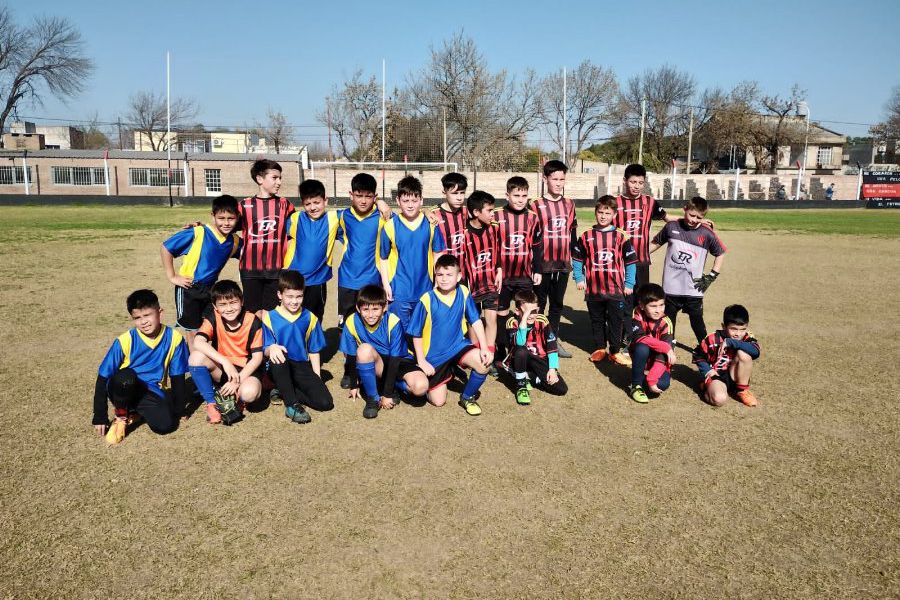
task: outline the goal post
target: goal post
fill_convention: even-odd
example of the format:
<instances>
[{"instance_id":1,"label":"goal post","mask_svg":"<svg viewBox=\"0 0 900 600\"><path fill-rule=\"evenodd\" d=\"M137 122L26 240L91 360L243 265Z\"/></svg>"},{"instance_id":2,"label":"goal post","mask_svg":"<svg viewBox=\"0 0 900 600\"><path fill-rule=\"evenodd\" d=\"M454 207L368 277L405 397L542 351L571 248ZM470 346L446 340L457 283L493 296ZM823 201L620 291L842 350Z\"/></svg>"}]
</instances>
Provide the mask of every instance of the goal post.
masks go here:
<instances>
[{"instance_id":1,"label":"goal post","mask_svg":"<svg viewBox=\"0 0 900 600\"><path fill-rule=\"evenodd\" d=\"M310 161L310 178L321 180L332 199L349 201L350 181L357 173L368 173L378 180L381 188L379 196L389 200L399 180L408 175L417 176L423 182L423 196L427 198L438 197L434 189L434 181L438 181L443 174L458 170L458 162L371 161Z\"/></svg>"}]
</instances>

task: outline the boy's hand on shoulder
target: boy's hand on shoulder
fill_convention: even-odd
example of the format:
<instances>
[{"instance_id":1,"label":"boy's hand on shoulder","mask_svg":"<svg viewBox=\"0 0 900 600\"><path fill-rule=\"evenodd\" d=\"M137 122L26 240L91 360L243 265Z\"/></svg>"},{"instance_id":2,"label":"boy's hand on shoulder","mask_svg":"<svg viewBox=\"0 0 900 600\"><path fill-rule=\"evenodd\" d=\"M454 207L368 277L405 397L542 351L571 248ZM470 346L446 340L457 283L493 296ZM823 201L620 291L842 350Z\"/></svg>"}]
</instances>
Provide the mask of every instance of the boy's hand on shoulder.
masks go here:
<instances>
[{"instance_id":1,"label":"boy's hand on shoulder","mask_svg":"<svg viewBox=\"0 0 900 600\"><path fill-rule=\"evenodd\" d=\"M555 385L559 380L559 375L557 369L549 369L547 373L546 380L547 378L547 383L551 385Z\"/></svg>"},{"instance_id":2,"label":"boy's hand on shoulder","mask_svg":"<svg viewBox=\"0 0 900 600\"><path fill-rule=\"evenodd\" d=\"M713 221L707 218L703 218L700 222L703 225L707 225L710 229L714 229L715 225Z\"/></svg>"},{"instance_id":3,"label":"boy's hand on shoulder","mask_svg":"<svg viewBox=\"0 0 900 600\"><path fill-rule=\"evenodd\" d=\"M195 222L190 222L186 224L182 227L183 230L190 229L194 227L201 226L203 222L197 221L193 221Z\"/></svg>"},{"instance_id":4,"label":"boy's hand on shoulder","mask_svg":"<svg viewBox=\"0 0 900 600\"><path fill-rule=\"evenodd\" d=\"M380 214L382 219L386 220L390 219L393 213L391 207L384 200L379 198L375 203L376 207Z\"/></svg>"},{"instance_id":5,"label":"boy's hand on shoulder","mask_svg":"<svg viewBox=\"0 0 900 600\"><path fill-rule=\"evenodd\" d=\"M439 225L439 218L438 211L441 210L437 207L426 213L426 217L431 225Z\"/></svg>"},{"instance_id":6,"label":"boy's hand on shoulder","mask_svg":"<svg viewBox=\"0 0 900 600\"><path fill-rule=\"evenodd\" d=\"M586 288L586 282L583 280L579 282L576 282L576 288L581 291L584 291Z\"/></svg>"},{"instance_id":7,"label":"boy's hand on shoulder","mask_svg":"<svg viewBox=\"0 0 900 600\"><path fill-rule=\"evenodd\" d=\"M277 364L283 364L285 361L286 347L275 344L269 348L269 359L272 363Z\"/></svg>"},{"instance_id":8,"label":"boy's hand on shoulder","mask_svg":"<svg viewBox=\"0 0 900 600\"><path fill-rule=\"evenodd\" d=\"M426 376L430 377L434 375L435 371L434 367L426 360L420 360L417 364L422 370Z\"/></svg>"},{"instance_id":9,"label":"boy's hand on shoulder","mask_svg":"<svg viewBox=\"0 0 900 600\"><path fill-rule=\"evenodd\" d=\"M177 274L176 274L168 279L173 285L187 289L192 287L193 279Z\"/></svg>"}]
</instances>

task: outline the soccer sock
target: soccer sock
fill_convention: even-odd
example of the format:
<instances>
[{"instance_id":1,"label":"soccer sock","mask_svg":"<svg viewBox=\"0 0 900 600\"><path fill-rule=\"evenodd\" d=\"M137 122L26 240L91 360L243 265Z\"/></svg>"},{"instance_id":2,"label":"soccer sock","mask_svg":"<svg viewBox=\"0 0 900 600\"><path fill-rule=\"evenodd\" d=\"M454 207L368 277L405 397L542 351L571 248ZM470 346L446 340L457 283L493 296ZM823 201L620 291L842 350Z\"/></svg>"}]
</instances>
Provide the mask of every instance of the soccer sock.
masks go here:
<instances>
[{"instance_id":1,"label":"soccer sock","mask_svg":"<svg viewBox=\"0 0 900 600\"><path fill-rule=\"evenodd\" d=\"M191 376L198 391L206 403L210 404L215 403L215 392L212 379L209 370L204 366L189 366Z\"/></svg>"},{"instance_id":2,"label":"soccer sock","mask_svg":"<svg viewBox=\"0 0 900 600\"><path fill-rule=\"evenodd\" d=\"M352 376L354 367L355 367L358 358L354 355L345 355L344 374L348 376Z\"/></svg>"},{"instance_id":3,"label":"soccer sock","mask_svg":"<svg viewBox=\"0 0 900 600\"><path fill-rule=\"evenodd\" d=\"M515 372L514 374L517 386L517 388L523 388L527 387L528 380L528 376L527 372Z\"/></svg>"},{"instance_id":4,"label":"soccer sock","mask_svg":"<svg viewBox=\"0 0 900 600\"><path fill-rule=\"evenodd\" d=\"M360 382L365 394L367 400L378 400L380 396L377 385L375 363L371 362L365 363L361 362L357 362L356 367Z\"/></svg>"},{"instance_id":5,"label":"soccer sock","mask_svg":"<svg viewBox=\"0 0 900 600\"><path fill-rule=\"evenodd\" d=\"M473 370L470 375L462 393L462 399L472 399L479 390L487 378L487 374L482 374Z\"/></svg>"},{"instance_id":6,"label":"soccer sock","mask_svg":"<svg viewBox=\"0 0 900 600\"><path fill-rule=\"evenodd\" d=\"M740 391L744 391L748 389L749 389L749 384L742 384L736 383L735 385L737 390Z\"/></svg>"},{"instance_id":7,"label":"soccer sock","mask_svg":"<svg viewBox=\"0 0 900 600\"><path fill-rule=\"evenodd\" d=\"M410 394L409 388L405 380L401 379L397 379L395 382L395 389L400 391L403 393Z\"/></svg>"}]
</instances>

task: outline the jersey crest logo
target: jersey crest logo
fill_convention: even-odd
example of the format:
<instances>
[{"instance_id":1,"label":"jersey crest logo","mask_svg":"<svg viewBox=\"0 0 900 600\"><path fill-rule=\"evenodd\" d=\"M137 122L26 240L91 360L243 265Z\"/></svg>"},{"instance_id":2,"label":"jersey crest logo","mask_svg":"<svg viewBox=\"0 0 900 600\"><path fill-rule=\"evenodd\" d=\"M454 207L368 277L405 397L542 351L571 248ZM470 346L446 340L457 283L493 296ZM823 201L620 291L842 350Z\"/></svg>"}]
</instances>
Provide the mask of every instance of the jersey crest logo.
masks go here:
<instances>
[{"instance_id":1,"label":"jersey crest logo","mask_svg":"<svg viewBox=\"0 0 900 600\"><path fill-rule=\"evenodd\" d=\"M641 221L638 219L630 219L626 221L626 230L631 231L638 231L641 225Z\"/></svg>"},{"instance_id":2,"label":"jersey crest logo","mask_svg":"<svg viewBox=\"0 0 900 600\"><path fill-rule=\"evenodd\" d=\"M704 244L705 242L706 236L704 235L699 235L697 239L700 245Z\"/></svg>"},{"instance_id":3,"label":"jersey crest logo","mask_svg":"<svg viewBox=\"0 0 900 600\"><path fill-rule=\"evenodd\" d=\"M549 225L551 230L555 231L564 229L566 225L567 221L567 217L555 217L550 220Z\"/></svg>"},{"instance_id":4,"label":"jersey crest logo","mask_svg":"<svg viewBox=\"0 0 900 600\"><path fill-rule=\"evenodd\" d=\"M694 257L692 253L685 250L681 250L672 254L672 262L678 265L690 265Z\"/></svg>"},{"instance_id":5,"label":"jersey crest logo","mask_svg":"<svg viewBox=\"0 0 900 600\"><path fill-rule=\"evenodd\" d=\"M277 219L261 219L256 221L257 227L257 233L251 233L252 236L257 237L267 233L275 231L277 224Z\"/></svg>"},{"instance_id":6,"label":"jersey crest logo","mask_svg":"<svg viewBox=\"0 0 900 600\"><path fill-rule=\"evenodd\" d=\"M597 251L596 256L597 263L603 265L611 263L613 260L614 254L612 251L604 249Z\"/></svg>"},{"instance_id":7,"label":"jersey crest logo","mask_svg":"<svg viewBox=\"0 0 900 600\"><path fill-rule=\"evenodd\" d=\"M476 259L476 264L484 264L490 262L492 254L490 251L485 251L477 254Z\"/></svg>"},{"instance_id":8,"label":"jersey crest logo","mask_svg":"<svg viewBox=\"0 0 900 600\"><path fill-rule=\"evenodd\" d=\"M461 245L463 241L464 235L463 233L454 233L452 237L449 245L452 247L456 247Z\"/></svg>"},{"instance_id":9,"label":"jersey crest logo","mask_svg":"<svg viewBox=\"0 0 900 600\"><path fill-rule=\"evenodd\" d=\"M525 241L525 236L522 234L511 234L509 237L508 244L503 247L506 249L516 249L524 245Z\"/></svg>"}]
</instances>

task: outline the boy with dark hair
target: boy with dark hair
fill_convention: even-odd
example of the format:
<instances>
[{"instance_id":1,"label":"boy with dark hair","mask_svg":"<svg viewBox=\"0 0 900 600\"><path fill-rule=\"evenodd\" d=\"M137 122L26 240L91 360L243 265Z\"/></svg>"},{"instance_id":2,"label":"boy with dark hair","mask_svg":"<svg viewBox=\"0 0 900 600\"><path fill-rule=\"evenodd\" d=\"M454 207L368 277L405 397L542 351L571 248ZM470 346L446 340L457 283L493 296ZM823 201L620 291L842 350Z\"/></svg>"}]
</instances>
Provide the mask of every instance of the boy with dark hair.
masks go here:
<instances>
[{"instance_id":1,"label":"boy with dark hair","mask_svg":"<svg viewBox=\"0 0 900 600\"><path fill-rule=\"evenodd\" d=\"M666 315L671 320L673 336L677 313L682 311L689 315L691 326L698 342L706 338L707 332L703 316L703 297L705 292L718 276L724 262L724 255L727 249L712 229L703 224L708 205L703 197L694 197L684 205L684 218L668 223L657 234L648 248L652 254L664 244L668 244L663 272L663 287L666 293ZM708 253L715 257L710 274L703 275Z\"/></svg>"},{"instance_id":2,"label":"boy with dark hair","mask_svg":"<svg viewBox=\"0 0 900 600\"><path fill-rule=\"evenodd\" d=\"M531 401L530 392L532 380L545 391L554 395L565 395L569 389L559 373L559 363L557 349L557 338L547 317L540 314L536 294L529 290L518 290L514 296L516 316L510 318L506 324L506 332L511 350L507 360L516 380L516 402L521 405L529 405Z\"/></svg>"},{"instance_id":3,"label":"boy with dark hair","mask_svg":"<svg viewBox=\"0 0 900 600\"><path fill-rule=\"evenodd\" d=\"M244 406L257 400L262 394L263 356L263 338L262 323L256 315L243 309L243 294L237 283L231 280L220 280L211 289L212 305L204 315L203 322L197 333L193 350L189 357L189 369L196 388L205 401L208 422L212 424L221 423L225 415L225 423L229 425L239 420ZM214 382L219 386L218 393Z\"/></svg>"},{"instance_id":4,"label":"boy with dark hair","mask_svg":"<svg viewBox=\"0 0 900 600\"><path fill-rule=\"evenodd\" d=\"M497 326L497 311L499 307L499 291L502 285L503 275L499 264L499 249L497 235L497 227L494 221L494 212L495 198L487 192L475 190L467 201L467 209L470 216L464 233L463 264L463 274L472 295L473 300L480 311L485 324L485 334L488 350L493 354L496 350Z\"/></svg>"},{"instance_id":5,"label":"boy with dark hair","mask_svg":"<svg viewBox=\"0 0 900 600\"><path fill-rule=\"evenodd\" d=\"M607 359L620 365L631 366L631 361L627 354L621 351L624 331L625 298L631 295L634 285L636 256L630 242L628 234L612 225L617 209L616 198L605 194L597 202L595 208L596 225L582 234L572 249L574 276L578 289L584 291L596 348L589 358L593 363Z\"/></svg>"},{"instance_id":6,"label":"boy with dark hair","mask_svg":"<svg viewBox=\"0 0 900 600\"><path fill-rule=\"evenodd\" d=\"M439 229L425 218L421 211L423 201L421 181L412 176L406 176L398 184L398 196L399 214L394 215L384 224L379 233L379 267L383 287L391 304L390 310L399 317L402 325L407 329L410 316L420 297L432 287L433 271L436 258L446 251L445 241Z\"/></svg>"},{"instance_id":7,"label":"boy with dark hair","mask_svg":"<svg viewBox=\"0 0 900 600\"><path fill-rule=\"evenodd\" d=\"M144 419L152 431L158 434L170 433L176 429L179 415L183 415L186 401L185 374L188 369L188 350L181 333L161 323L162 310L155 292L141 288L129 295L125 302L135 327L117 337L107 352L99 368L95 387L92 422L98 435L105 437L108 444L115 445L123 441L131 413L136 413ZM114 419L111 425L108 419L107 400L114 406ZM172 392L171 398L167 393L170 388Z\"/></svg>"},{"instance_id":8,"label":"boy with dark hair","mask_svg":"<svg viewBox=\"0 0 900 600\"><path fill-rule=\"evenodd\" d=\"M693 352L693 360L704 379L701 385L702 397L709 403L718 407L725 403L729 395L732 395L745 405L753 408L759 403L749 388L750 380L754 360L760 357L760 345L749 330L749 312L743 305L730 305L724 309L722 329L714 332L701 341Z\"/></svg>"},{"instance_id":9,"label":"boy with dark hair","mask_svg":"<svg viewBox=\"0 0 900 600\"><path fill-rule=\"evenodd\" d=\"M323 319L327 297L327 282L333 277L332 264L333 251L340 225L339 216L337 212L327 210L328 202L324 185L319 180L309 179L302 182L299 189L300 197L304 210L293 213L288 219L287 229L289 240L286 247L283 263L285 269L299 271L304 277L306 285L304 293L303 307L313 313L321 323Z\"/></svg>"},{"instance_id":10,"label":"boy with dark hair","mask_svg":"<svg viewBox=\"0 0 900 600\"><path fill-rule=\"evenodd\" d=\"M514 176L507 181L507 205L496 214L499 261L498 265L502 272L503 278L499 294L498 317L505 320L509 313L510 302L518 290L531 290L542 282L543 239L539 219L536 214L528 210L528 196L529 184L524 177ZM498 337L497 348L499 356L505 356L505 345Z\"/></svg>"},{"instance_id":11,"label":"boy with dark hair","mask_svg":"<svg viewBox=\"0 0 900 600\"><path fill-rule=\"evenodd\" d=\"M670 386L670 371L676 360L673 344L671 321L665 315L665 294L661 286L650 283L639 287L636 295L638 306L634 311L632 320L630 353L632 360L632 374L629 395L635 402L645 404L649 401L644 387L656 394L660 394Z\"/></svg>"},{"instance_id":12,"label":"boy with dark hair","mask_svg":"<svg viewBox=\"0 0 900 600\"><path fill-rule=\"evenodd\" d=\"M429 218L440 230L444 238L448 253L456 257L462 262L464 249L463 239L468 217L466 206L466 200L467 178L460 173L452 172L444 175L441 180L445 200L429 214Z\"/></svg>"},{"instance_id":13,"label":"boy with dark hair","mask_svg":"<svg viewBox=\"0 0 900 600\"><path fill-rule=\"evenodd\" d=\"M305 283L302 275L296 271L283 271L279 277L277 294L280 301L280 306L263 314L265 355L269 360L270 372L284 400L286 417L296 423L308 423L311 419L303 405L319 411L327 411L333 408L333 400L320 375L321 364L319 352L326 346L324 335L317 317L302 307Z\"/></svg>"},{"instance_id":14,"label":"boy with dark hair","mask_svg":"<svg viewBox=\"0 0 900 600\"><path fill-rule=\"evenodd\" d=\"M277 293L279 274L283 266L284 248L287 242L287 222L290 215L296 211L294 205L285 198L278 195L282 182L282 167L276 162L265 159L256 160L251 169L251 178L260 188L256 196L245 198L239 205L243 236L245 245L239 265L240 277L244 295L244 305L246 309L259 315L261 311L273 309L278 304Z\"/></svg>"},{"instance_id":15,"label":"boy with dark hair","mask_svg":"<svg viewBox=\"0 0 900 600\"><path fill-rule=\"evenodd\" d=\"M428 401L435 406L442 406L446 403L448 381L452 378L453 367L457 365L472 369L458 403L470 416L480 415L482 411L476 400L476 395L486 379L493 356L487 347L484 331L477 308L467 288L458 284L461 277L458 260L453 256L445 254L439 257L435 265L435 287L420 297L412 314L407 332L411 336L415 357L418 365L429 379ZM471 345L466 325L471 328L478 347Z\"/></svg>"},{"instance_id":16,"label":"boy with dark hair","mask_svg":"<svg viewBox=\"0 0 900 600\"><path fill-rule=\"evenodd\" d=\"M577 239L577 222L574 201L564 196L564 190L568 168L566 164L558 160L549 160L543 166L544 195L531 204L531 209L539 218L543 242L542 279L535 289L538 298L539 312L544 313L549 298L549 309L547 316L553 329L558 332L569 275L572 269L571 256L571 248ZM557 343L559 358L572 358L571 353Z\"/></svg>"},{"instance_id":17,"label":"boy with dark hair","mask_svg":"<svg viewBox=\"0 0 900 600\"><path fill-rule=\"evenodd\" d=\"M210 305L210 289L229 259L239 257L244 241L234 233L239 220L237 200L229 195L223 195L213 199L212 208L213 226L201 224L179 231L164 241L160 248L160 254L167 278L175 287L176 325L184 330L188 345L192 345L195 333L202 323L202 316ZM180 269L175 273L174 256L184 256Z\"/></svg>"},{"instance_id":18,"label":"boy with dark hair","mask_svg":"<svg viewBox=\"0 0 900 600\"><path fill-rule=\"evenodd\" d=\"M355 366L362 389L365 403L363 418L376 418L380 408L392 409L395 405L393 398L395 386L416 396L423 396L428 390L428 380L424 373L409 356L409 350L404 331L397 316L387 312L388 303L385 291L379 285L367 285L360 290L357 299L357 310L347 318L341 335L340 350L348 356L356 357ZM356 397L360 390L355 387L351 392L351 397Z\"/></svg>"}]
</instances>

